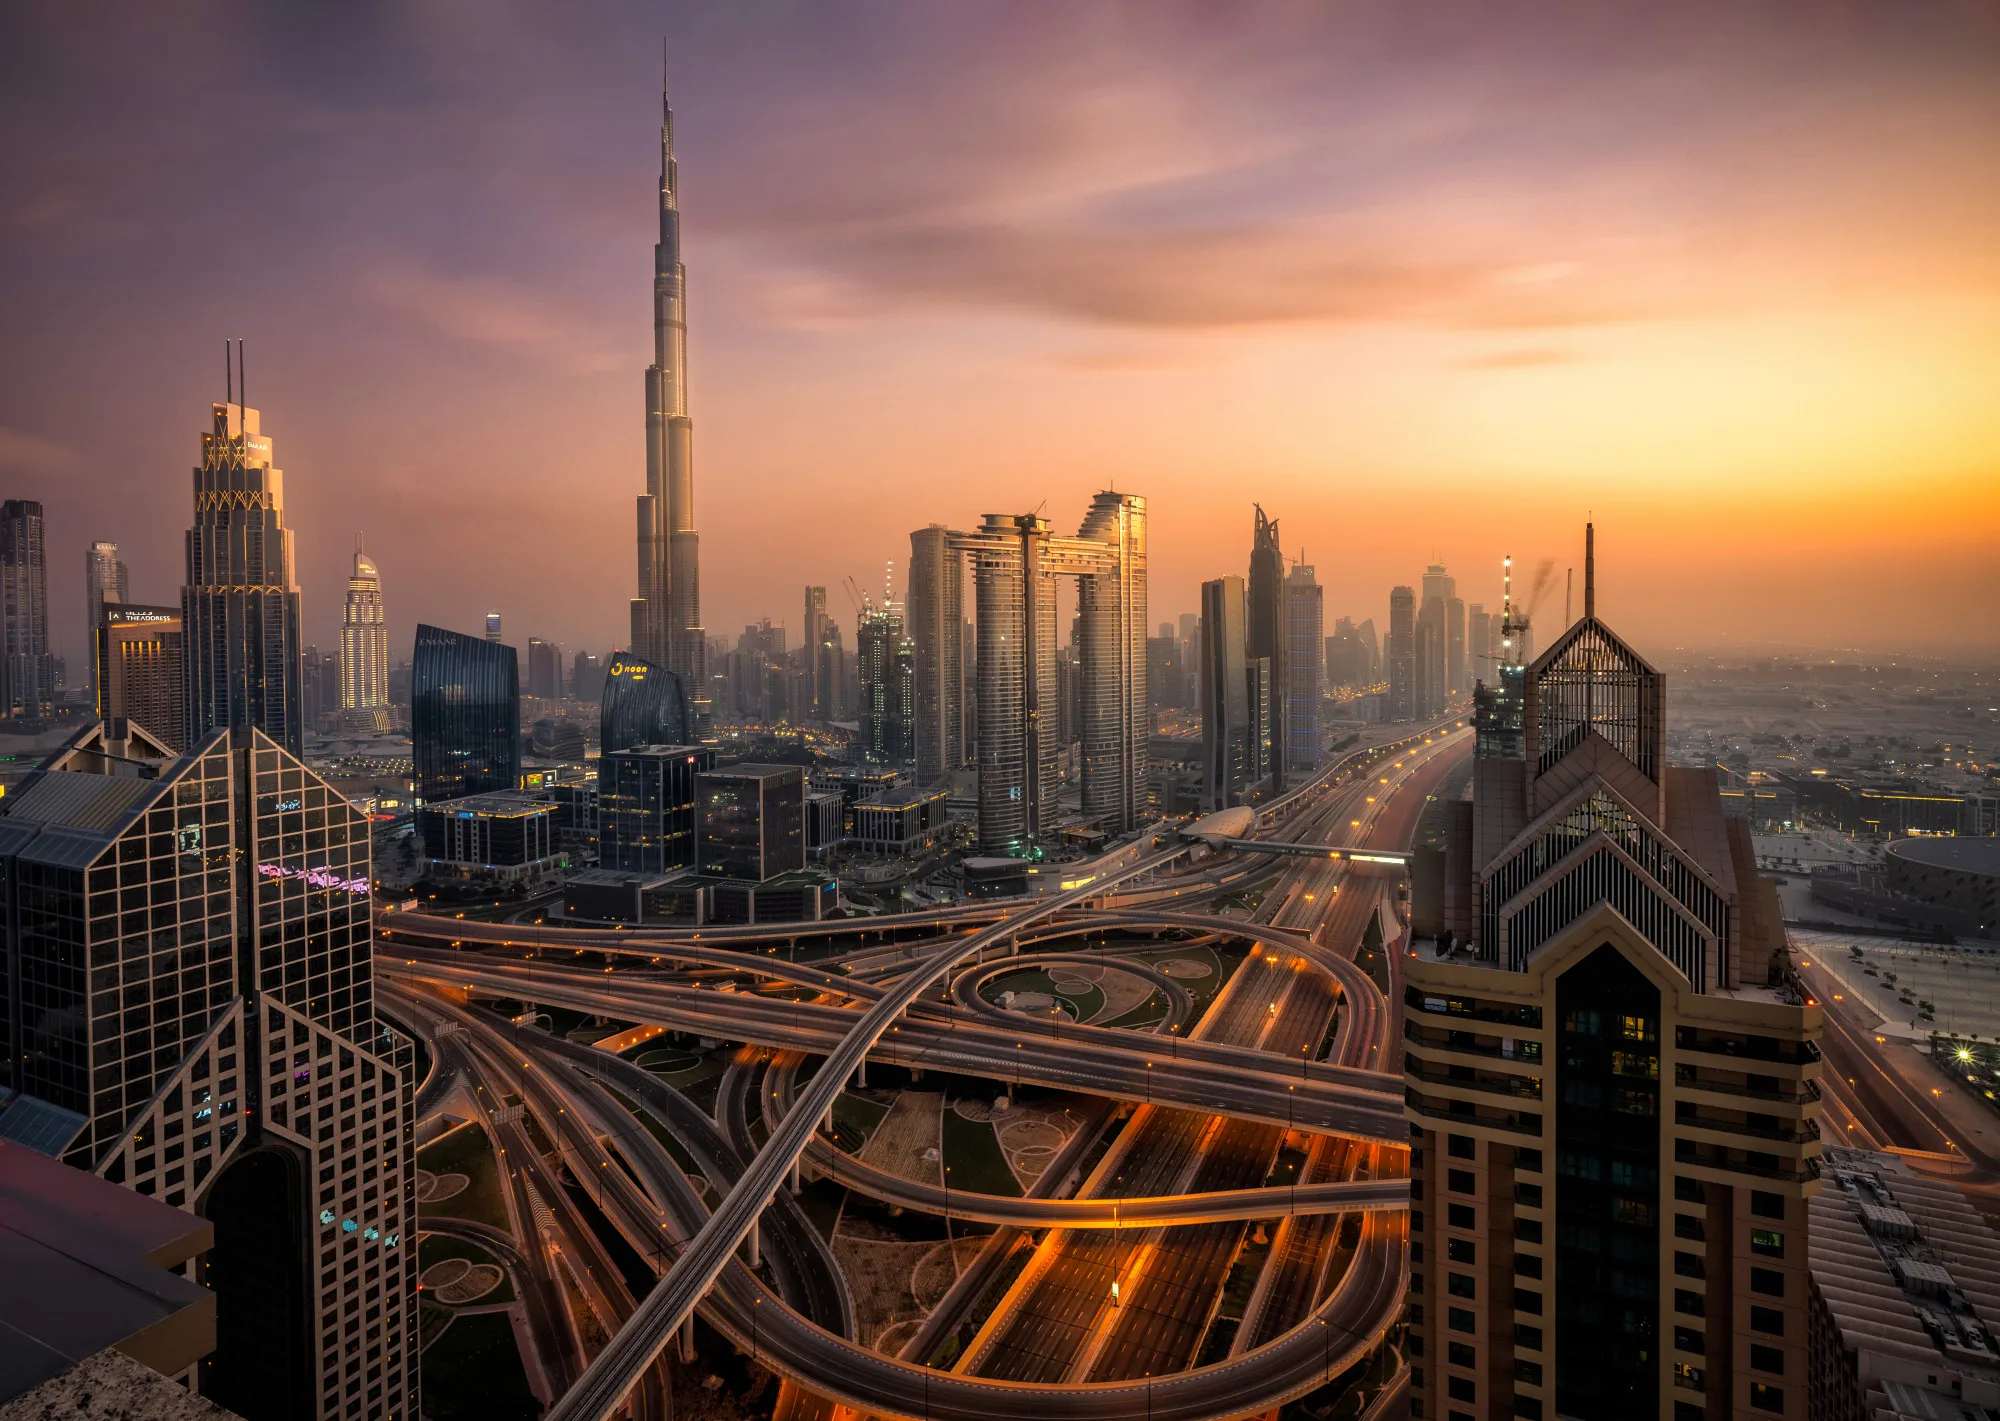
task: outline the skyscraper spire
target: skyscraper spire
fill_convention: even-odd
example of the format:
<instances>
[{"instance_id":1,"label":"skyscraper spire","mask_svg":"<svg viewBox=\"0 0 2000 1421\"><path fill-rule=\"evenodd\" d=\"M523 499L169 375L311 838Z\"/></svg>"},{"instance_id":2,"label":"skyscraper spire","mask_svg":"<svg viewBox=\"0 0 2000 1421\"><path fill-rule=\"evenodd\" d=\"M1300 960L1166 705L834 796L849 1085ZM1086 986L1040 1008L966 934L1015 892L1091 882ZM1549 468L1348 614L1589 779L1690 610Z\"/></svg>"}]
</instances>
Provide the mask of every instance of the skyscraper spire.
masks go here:
<instances>
[{"instance_id":1,"label":"skyscraper spire","mask_svg":"<svg viewBox=\"0 0 2000 1421\"><path fill-rule=\"evenodd\" d=\"M654 301L655 353L646 375L647 419L647 492L637 500L638 586L631 610L631 646L636 653L679 677L693 705L698 725L705 724L709 708L706 666L706 637L701 622L699 588L699 540L694 518L690 421L687 414L686 371L685 271L681 259L677 167L673 150L672 113L663 72L658 244L655 250Z\"/></svg>"}]
</instances>

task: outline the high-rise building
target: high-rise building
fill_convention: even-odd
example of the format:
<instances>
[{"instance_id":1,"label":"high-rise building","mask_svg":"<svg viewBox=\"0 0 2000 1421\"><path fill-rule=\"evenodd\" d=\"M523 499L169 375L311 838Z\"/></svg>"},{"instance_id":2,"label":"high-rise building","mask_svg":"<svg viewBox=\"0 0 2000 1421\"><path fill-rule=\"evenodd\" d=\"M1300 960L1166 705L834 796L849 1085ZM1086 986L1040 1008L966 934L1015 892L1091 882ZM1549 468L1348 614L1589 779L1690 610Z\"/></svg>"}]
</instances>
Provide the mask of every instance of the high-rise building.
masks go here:
<instances>
[{"instance_id":1,"label":"high-rise building","mask_svg":"<svg viewBox=\"0 0 2000 1421\"><path fill-rule=\"evenodd\" d=\"M521 728L518 660L513 647L422 624L416 630L412 675L412 745L417 792L427 803L520 786Z\"/></svg>"},{"instance_id":2,"label":"high-rise building","mask_svg":"<svg viewBox=\"0 0 2000 1421\"><path fill-rule=\"evenodd\" d=\"M87 645L95 649L101 610L107 602L122 602L130 599L127 566L119 559L117 543L107 541L92 541L86 551L86 617Z\"/></svg>"},{"instance_id":3,"label":"high-rise building","mask_svg":"<svg viewBox=\"0 0 2000 1421\"><path fill-rule=\"evenodd\" d=\"M874 764L896 766L908 764L914 756L915 663L914 648L907 645L901 608L887 601L882 607L864 606L856 633L861 699L861 748L865 759Z\"/></svg>"},{"instance_id":4,"label":"high-rise building","mask_svg":"<svg viewBox=\"0 0 2000 1421\"><path fill-rule=\"evenodd\" d=\"M1819 1187L1819 1012L1789 982L1776 889L1758 875L1748 821L1724 813L1713 768L1667 766L1664 678L1594 615L1594 570L1586 559L1585 615L1532 664L1508 663L1477 703L1472 799L1448 807L1446 845L1413 865L1413 955L1405 962L1405 1082L1411 1141L1413 1271L1406 1314L1414 1334L1411 1414L1427 1417L1804 1417L1822 1361L1809 1358L1808 1199Z\"/></svg>"},{"instance_id":5,"label":"high-rise building","mask_svg":"<svg viewBox=\"0 0 2000 1421\"><path fill-rule=\"evenodd\" d=\"M211 729L252 725L298 755L304 732L299 591L295 580L292 534L284 525L284 474L274 465L271 439L261 432L259 411L242 403L240 388L232 392L239 402L212 405L212 428L202 436L202 461L194 470L194 522L186 536L186 574L181 601L186 655L186 731L190 744L200 744Z\"/></svg>"},{"instance_id":6,"label":"high-rise building","mask_svg":"<svg viewBox=\"0 0 2000 1421\"><path fill-rule=\"evenodd\" d=\"M109 721L120 716L136 723L176 754L185 748L185 658L180 609L113 601L101 607L93 639L92 675L99 718Z\"/></svg>"},{"instance_id":7,"label":"high-rise building","mask_svg":"<svg viewBox=\"0 0 2000 1421\"><path fill-rule=\"evenodd\" d=\"M683 744L640 744L609 751L600 758L599 797L600 865L609 870L637 874L656 874L695 866L699 856L698 776L714 767L715 751L707 747Z\"/></svg>"},{"instance_id":8,"label":"high-rise building","mask_svg":"<svg viewBox=\"0 0 2000 1421\"><path fill-rule=\"evenodd\" d=\"M1201 587L1201 628L1200 703L1203 733L1202 750L1204 807L1213 811L1233 804L1256 778L1258 726L1253 721L1253 694L1258 692L1246 657L1244 580L1232 575L1204 582Z\"/></svg>"},{"instance_id":9,"label":"high-rise building","mask_svg":"<svg viewBox=\"0 0 2000 1421\"><path fill-rule=\"evenodd\" d=\"M530 637L528 652L528 695L545 700L558 700L563 698L565 689L563 676L565 659L562 645Z\"/></svg>"},{"instance_id":10,"label":"high-rise building","mask_svg":"<svg viewBox=\"0 0 2000 1421\"><path fill-rule=\"evenodd\" d=\"M215 1240L194 1278L214 1291L215 1352L202 1366L201 1393L252 1421L416 1416L418 1407L417 1232L412 1045L376 1015L372 979L370 823L278 742L251 726L214 730L179 757L133 722L108 721L83 730L16 793L0 826L0 875L9 886L3 918L12 990L0 989L10 1119L32 1109L41 1148L84 1170L210 1220Z\"/></svg>"},{"instance_id":11,"label":"high-rise building","mask_svg":"<svg viewBox=\"0 0 2000 1421\"><path fill-rule=\"evenodd\" d=\"M379 716L385 728L389 705L388 681L389 673L388 631L378 568L357 544L344 607L340 651L340 709L361 718Z\"/></svg>"},{"instance_id":12,"label":"high-rise building","mask_svg":"<svg viewBox=\"0 0 2000 1421\"><path fill-rule=\"evenodd\" d=\"M43 714L55 701L55 669L49 648L45 531L42 506L38 501L11 499L0 505L0 714L34 716Z\"/></svg>"},{"instance_id":13,"label":"high-rise building","mask_svg":"<svg viewBox=\"0 0 2000 1421\"><path fill-rule=\"evenodd\" d=\"M1254 506L1253 546L1249 566L1246 655L1249 661L1268 661L1268 704L1265 721L1259 725L1258 740L1266 749L1273 790L1282 789L1286 781L1286 730L1283 721L1289 703L1285 601L1285 571L1277 520L1268 519L1260 506Z\"/></svg>"},{"instance_id":14,"label":"high-rise building","mask_svg":"<svg viewBox=\"0 0 2000 1421\"><path fill-rule=\"evenodd\" d=\"M1446 600L1430 596L1424 600L1417 614L1414 637L1414 671L1413 696L1414 718L1421 720L1433 718L1442 713L1447 698Z\"/></svg>"},{"instance_id":15,"label":"high-rise building","mask_svg":"<svg viewBox=\"0 0 2000 1421\"><path fill-rule=\"evenodd\" d=\"M686 275L682 260L671 108L663 84L659 197L659 229L653 285L654 360L646 373L647 485L637 504L639 586L631 608L632 647L645 659L674 673L690 691L698 724L704 726L710 714L708 643L701 619L699 584L699 537L695 527L691 421L688 415L686 357Z\"/></svg>"},{"instance_id":16,"label":"high-rise building","mask_svg":"<svg viewBox=\"0 0 2000 1421\"><path fill-rule=\"evenodd\" d=\"M1361 649L1361 655L1365 662L1365 670L1360 684L1375 686L1381 685L1386 680L1382 652L1373 618L1363 620L1356 628L1356 637Z\"/></svg>"},{"instance_id":17,"label":"high-rise building","mask_svg":"<svg viewBox=\"0 0 2000 1421\"><path fill-rule=\"evenodd\" d=\"M689 699L679 678L629 653L616 653L606 674L600 702L600 753L607 755L636 745L687 745L695 743L693 714Z\"/></svg>"},{"instance_id":18,"label":"high-rise building","mask_svg":"<svg viewBox=\"0 0 2000 1421\"><path fill-rule=\"evenodd\" d=\"M573 657L569 674L569 693L572 698L586 702L602 700L607 669L601 656L580 650Z\"/></svg>"},{"instance_id":19,"label":"high-rise building","mask_svg":"<svg viewBox=\"0 0 2000 1421\"><path fill-rule=\"evenodd\" d=\"M502 626L502 615L498 612L488 612L485 616L485 640L492 643L500 643L503 635Z\"/></svg>"},{"instance_id":20,"label":"high-rise building","mask_svg":"<svg viewBox=\"0 0 2000 1421\"><path fill-rule=\"evenodd\" d=\"M1141 824L1147 810L1146 605L1145 501L1134 495L1105 492L1096 495L1076 538L1054 537L1048 521L1036 515L987 514L978 531L951 533L951 541L972 563L976 612L975 692L980 844L989 853L1025 853L1051 825L1056 784L1059 722L1055 578L1078 577L1077 665L1084 815L1115 834Z\"/></svg>"},{"instance_id":21,"label":"high-rise building","mask_svg":"<svg viewBox=\"0 0 2000 1421\"><path fill-rule=\"evenodd\" d=\"M1321 758L1320 716L1325 674L1323 589L1317 585L1313 567L1300 562L1289 571L1284 587L1285 609L1285 659L1287 671L1283 717L1286 735L1284 757L1298 777L1307 777L1318 768Z\"/></svg>"},{"instance_id":22,"label":"high-rise building","mask_svg":"<svg viewBox=\"0 0 2000 1421\"><path fill-rule=\"evenodd\" d=\"M700 844L699 865L702 874L759 883L805 867L805 781L803 768L793 765L740 763L703 772L697 782Z\"/></svg>"},{"instance_id":23,"label":"high-rise building","mask_svg":"<svg viewBox=\"0 0 2000 1421\"><path fill-rule=\"evenodd\" d=\"M1391 592L1389 630L1385 652L1388 703L1385 709L1386 718L1392 721L1409 721L1418 718L1416 675L1416 617L1415 594L1409 586L1396 586Z\"/></svg>"},{"instance_id":24,"label":"high-rise building","mask_svg":"<svg viewBox=\"0 0 2000 1421\"><path fill-rule=\"evenodd\" d=\"M1467 617L1467 675L1472 684L1494 684L1496 675L1493 662L1493 621L1486 612L1483 604L1470 604Z\"/></svg>"},{"instance_id":25,"label":"high-rise building","mask_svg":"<svg viewBox=\"0 0 2000 1421\"><path fill-rule=\"evenodd\" d=\"M823 718L829 721L843 720L854 714L853 667L845 649L840 627L829 617L823 622L820 639L815 652L815 675Z\"/></svg>"},{"instance_id":26,"label":"high-rise building","mask_svg":"<svg viewBox=\"0 0 2000 1421\"><path fill-rule=\"evenodd\" d=\"M1445 642L1446 666L1444 682L1447 692L1453 695L1462 694L1470 690L1466 607L1462 599L1452 596L1444 600Z\"/></svg>"},{"instance_id":27,"label":"high-rise building","mask_svg":"<svg viewBox=\"0 0 2000 1421\"><path fill-rule=\"evenodd\" d=\"M804 592L804 619L802 624L801 645L806 682L805 704L803 718L823 721L831 718L829 687L825 684L822 674L822 647L826 639L828 624L826 587L808 584Z\"/></svg>"},{"instance_id":28,"label":"high-rise building","mask_svg":"<svg viewBox=\"0 0 2000 1421\"><path fill-rule=\"evenodd\" d=\"M965 765L964 723L965 669L963 658L963 611L964 558L945 526L935 524L913 532L908 597L909 632L914 655L916 780L920 786L936 783Z\"/></svg>"}]
</instances>

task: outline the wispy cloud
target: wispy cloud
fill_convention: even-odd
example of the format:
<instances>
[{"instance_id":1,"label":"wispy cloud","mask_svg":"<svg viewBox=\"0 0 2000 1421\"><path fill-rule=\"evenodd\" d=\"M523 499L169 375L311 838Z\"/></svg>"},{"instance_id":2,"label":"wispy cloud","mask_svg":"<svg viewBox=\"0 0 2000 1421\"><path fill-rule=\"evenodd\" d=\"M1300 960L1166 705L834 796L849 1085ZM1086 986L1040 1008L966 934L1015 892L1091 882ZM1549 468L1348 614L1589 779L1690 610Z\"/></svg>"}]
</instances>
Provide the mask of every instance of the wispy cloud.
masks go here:
<instances>
[{"instance_id":1,"label":"wispy cloud","mask_svg":"<svg viewBox=\"0 0 2000 1421\"><path fill-rule=\"evenodd\" d=\"M0 426L0 474L54 475L69 472L81 463L81 456L68 446L37 436Z\"/></svg>"},{"instance_id":2,"label":"wispy cloud","mask_svg":"<svg viewBox=\"0 0 2000 1421\"><path fill-rule=\"evenodd\" d=\"M1551 347L1520 347L1491 351L1469 356L1457 362L1461 368L1479 370L1505 370L1540 367L1570 363L1577 359L1575 352Z\"/></svg>"},{"instance_id":3,"label":"wispy cloud","mask_svg":"<svg viewBox=\"0 0 2000 1421\"><path fill-rule=\"evenodd\" d=\"M359 290L371 303L419 328L448 340L511 351L525 358L539 358L579 373L599 373L621 367L621 355L607 346L601 325L587 320L546 289L495 278L448 276L406 265L368 269L359 276Z\"/></svg>"}]
</instances>

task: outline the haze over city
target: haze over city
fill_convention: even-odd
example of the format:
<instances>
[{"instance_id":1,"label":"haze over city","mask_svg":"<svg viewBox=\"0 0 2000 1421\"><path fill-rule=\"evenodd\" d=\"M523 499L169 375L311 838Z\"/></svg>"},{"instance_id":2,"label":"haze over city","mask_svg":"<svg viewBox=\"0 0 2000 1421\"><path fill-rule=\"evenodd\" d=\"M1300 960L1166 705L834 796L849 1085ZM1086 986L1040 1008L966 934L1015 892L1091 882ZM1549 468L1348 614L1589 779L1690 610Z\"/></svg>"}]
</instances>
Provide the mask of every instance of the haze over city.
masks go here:
<instances>
[{"instance_id":1,"label":"haze over city","mask_svg":"<svg viewBox=\"0 0 2000 1421\"><path fill-rule=\"evenodd\" d=\"M1649 650L1741 644L1986 651L2000 594L2000 136L1993 16L1974 7L1851 6L1812 12L1545 5L1501 19L1476 6L1224 9L1047 6L623 7L570 11L271 12L214 5L138 14L14 10L0 52L0 117L23 141L0 156L0 290L11 332L0 362L0 474L69 537L119 541L139 597L167 598L179 579L178 526L222 336L247 338L249 384L287 472L309 640L331 642L355 531L383 566L396 646L419 616L468 629L495 607L521 632L596 648L620 642L630 560L601 553L630 523L648 323L630 294L648 271L658 33L673 33L694 379L705 537L710 631L796 615L796 582L880 584L885 559L907 559L906 526L1132 487L1150 498L1155 609L1192 610L1198 580L1234 563L1258 498L1317 567L1330 612L1384 618L1383 590L1436 553L1474 597L1497 604L1499 556L1577 563L1571 530L1593 513L1608 556L1603 605ZM51 591L56 646L81 659L81 591L65 577Z\"/></svg>"}]
</instances>

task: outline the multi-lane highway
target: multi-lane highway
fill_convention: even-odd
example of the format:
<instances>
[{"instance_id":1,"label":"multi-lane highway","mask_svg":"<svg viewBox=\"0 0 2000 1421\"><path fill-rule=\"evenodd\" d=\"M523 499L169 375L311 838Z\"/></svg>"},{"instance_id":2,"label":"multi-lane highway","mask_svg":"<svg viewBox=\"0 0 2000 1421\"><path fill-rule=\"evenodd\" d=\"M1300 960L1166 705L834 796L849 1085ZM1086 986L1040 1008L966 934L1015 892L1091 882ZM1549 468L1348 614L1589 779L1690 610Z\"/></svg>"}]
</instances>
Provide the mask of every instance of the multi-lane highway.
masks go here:
<instances>
[{"instance_id":1,"label":"multi-lane highway","mask_svg":"<svg viewBox=\"0 0 2000 1421\"><path fill-rule=\"evenodd\" d=\"M1212 1418L1266 1409L1323 1383L1372 1348L1401 1305L1406 1199L1399 1081L1379 1073L1394 1014L1351 956L1383 883L1326 860L1275 861L1237 850L1186 871L1188 845L1167 834L1073 893L864 925L876 943L810 964L789 960L802 938L856 939L857 924L675 935L475 923L400 915L384 927L377 972L430 1001L450 991L522 999L766 1046L781 1053L781 1070L734 1069L717 1098L723 1126L701 1166L725 1197L710 1214L656 1140L630 1126L632 1108L644 1109L685 1144L716 1125L649 1073L592 1049L525 1031L518 1090L531 1111L554 1110L563 1154L586 1173L594 1150L613 1222L636 1237L673 1236L667 1271L550 1413L554 1418L610 1417L697 1304L734 1337L745 1319L762 1361L820 1395L875 1412L975 1421L1033 1416ZM803 1281L831 1269L800 1261L784 1296L730 1259L795 1211L783 1188L802 1158L897 1206L1049 1233L1050 1266L1025 1272L953 1374L859 1351ZM1136 1103L1139 1113L1074 1197L1058 1197L1074 1170L1026 1198L962 1195L861 1167L814 1133L848 1078L869 1060L1047 1084ZM1055 956L1084 923L1099 930L1232 932L1254 944L1214 1004L1190 1026L1188 994L1168 977L1153 985L1168 1001L1164 1038L1001 1012L978 995L979 978ZM1274 828L1292 841L1401 846L1444 766L1467 750L1464 735L1442 733L1292 797ZM1276 1223L1275 1251L1225 1362L1189 1367L1251 1218ZM1176 910L1277 871L1259 922L1104 903L1151 897ZM966 1364L1007 1350L997 1338L1018 1325L1039 1360L1016 1378ZM746 1102L760 1096L770 1139L752 1158ZM1072 1299L1041 1308L1032 1296L1053 1275L1066 1275ZM1103 1245L1108 1240L1119 1306L1095 1292ZM1306 1150L1302 1166L1274 1180L1278 1147L1290 1138ZM823 1058L811 1080L797 1083L801 1055ZM603 1297L607 1316L625 1316L620 1298Z\"/></svg>"}]
</instances>

